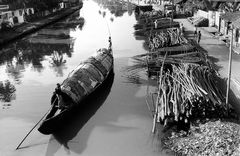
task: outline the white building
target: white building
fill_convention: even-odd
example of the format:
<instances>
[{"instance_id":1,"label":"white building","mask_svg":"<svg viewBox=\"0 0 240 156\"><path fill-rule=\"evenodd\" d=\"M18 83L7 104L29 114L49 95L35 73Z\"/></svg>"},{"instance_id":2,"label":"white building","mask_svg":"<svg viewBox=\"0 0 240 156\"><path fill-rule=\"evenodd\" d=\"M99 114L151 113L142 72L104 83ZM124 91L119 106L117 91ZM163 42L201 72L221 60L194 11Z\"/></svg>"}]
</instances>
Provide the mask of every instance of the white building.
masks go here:
<instances>
[{"instance_id":1,"label":"white building","mask_svg":"<svg viewBox=\"0 0 240 156\"><path fill-rule=\"evenodd\" d=\"M25 20L24 16L25 16L29 15L34 14L34 9L32 8L21 9L13 10L9 10L9 6L7 5L0 5L0 24L4 22L8 22L13 26L17 24L21 24L21 23L25 22Z\"/></svg>"}]
</instances>

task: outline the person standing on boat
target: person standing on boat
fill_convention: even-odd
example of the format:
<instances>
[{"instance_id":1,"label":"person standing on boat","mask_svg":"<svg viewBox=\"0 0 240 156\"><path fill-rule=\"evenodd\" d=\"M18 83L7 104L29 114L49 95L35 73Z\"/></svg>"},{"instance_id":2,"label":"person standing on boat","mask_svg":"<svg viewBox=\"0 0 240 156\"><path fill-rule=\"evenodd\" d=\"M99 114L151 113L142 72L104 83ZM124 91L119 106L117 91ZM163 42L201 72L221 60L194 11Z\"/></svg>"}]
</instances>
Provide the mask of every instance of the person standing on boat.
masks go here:
<instances>
[{"instance_id":1,"label":"person standing on boat","mask_svg":"<svg viewBox=\"0 0 240 156\"><path fill-rule=\"evenodd\" d=\"M59 83L57 83L57 87L55 89L55 93L58 100L57 108L58 107L60 109L66 108L67 107L65 102L64 101L63 97L63 93L61 89L61 87Z\"/></svg>"}]
</instances>

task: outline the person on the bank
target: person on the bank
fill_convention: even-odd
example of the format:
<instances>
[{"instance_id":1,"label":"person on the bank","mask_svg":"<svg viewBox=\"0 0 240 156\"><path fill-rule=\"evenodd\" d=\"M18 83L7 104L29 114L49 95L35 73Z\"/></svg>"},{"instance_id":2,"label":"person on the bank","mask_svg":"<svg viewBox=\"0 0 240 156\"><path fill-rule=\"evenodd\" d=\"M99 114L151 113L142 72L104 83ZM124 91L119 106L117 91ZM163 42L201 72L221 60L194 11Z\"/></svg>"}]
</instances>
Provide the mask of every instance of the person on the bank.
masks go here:
<instances>
[{"instance_id":1,"label":"person on the bank","mask_svg":"<svg viewBox=\"0 0 240 156\"><path fill-rule=\"evenodd\" d=\"M198 45L200 43L201 37L201 31L199 31L197 37L198 35Z\"/></svg>"},{"instance_id":2,"label":"person on the bank","mask_svg":"<svg viewBox=\"0 0 240 156\"><path fill-rule=\"evenodd\" d=\"M155 29L157 29L158 24L157 20L154 21Z\"/></svg>"},{"instance_id":3,"label":"person on the bank","mask_svg":"<svg viewBox=\"0 0 240 156\"><path fill-rule=\"evenodd\" d=\"M197 28L195 26L194 37L197 37Z\"/></svg>"}]
</instances>

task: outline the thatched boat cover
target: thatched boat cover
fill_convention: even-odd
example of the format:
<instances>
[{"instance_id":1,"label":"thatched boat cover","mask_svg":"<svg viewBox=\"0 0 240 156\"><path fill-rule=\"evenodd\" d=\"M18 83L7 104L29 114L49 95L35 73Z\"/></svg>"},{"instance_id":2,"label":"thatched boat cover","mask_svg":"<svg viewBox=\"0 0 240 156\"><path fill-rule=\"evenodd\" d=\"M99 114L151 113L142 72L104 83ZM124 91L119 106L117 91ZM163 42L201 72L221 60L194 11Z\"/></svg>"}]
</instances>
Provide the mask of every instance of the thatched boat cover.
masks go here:
<instances>
[{"instance_id":1,"label":"thatched boat cover","mask_svg":"<svg viewBox=\"0 0 240 156\"><path fill-rule=\"evenodd\" d=\"M80 63L77 67L77 68L72 71L69 75L67 79L65 79L61 86L62 91L68 95L76 104L80 102L83 98L95 90L97 86L101 84L104 81L108 74L111 70L113 66L113 58L111 50L105 49L99 49L95 55L89 58L85 61Z\"/></svg>"}]
</instances>

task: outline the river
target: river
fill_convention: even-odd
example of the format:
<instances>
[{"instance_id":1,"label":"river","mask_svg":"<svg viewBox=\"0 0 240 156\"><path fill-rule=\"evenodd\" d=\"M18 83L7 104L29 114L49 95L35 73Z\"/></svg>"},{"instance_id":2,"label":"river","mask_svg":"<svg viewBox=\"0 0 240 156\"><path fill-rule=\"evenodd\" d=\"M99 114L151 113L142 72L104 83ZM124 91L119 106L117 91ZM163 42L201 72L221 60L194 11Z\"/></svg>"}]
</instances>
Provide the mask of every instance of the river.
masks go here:
<instances>
[{"instance_id":1,"label":"river","mask_svg":"<svg viewBox=\"0 0 240 156\"><path fill-rule=\"evenodd\" d=\"M86 156L150 156L169 155L162 151L161 146L158 139L154 139L151 129L152 125L152 117L145 103L145 98L147 89L154 90L154 86L150 84L144 70L134 75L126 72L126 68L133 63L131 57L145 52L143 45L143 40L137 40L134 36L134 30L133 26L136 22L134 13L130 8L117 5L101 0L85 0L82 9L66 19L15 42L1 49L0 66L0 139L0 156L67 156L65 155L75 156L81 155ZM108 38L110 34L112 38L114 58L114 75L111 76L109 82L105 88L89 98L84 107L75 115L73 120L63 124L63 130L60 134L52 135L44 135L38 132L36 127L26 139L18 150L14 150L24 137L49 109L51 96L57 83L61 83L76 66L82 61L93 54L98 49L104 47L108 47ZM71 21L78 21L83 17L85 21L83 26Z\"/></svg>"}]
</instances>

